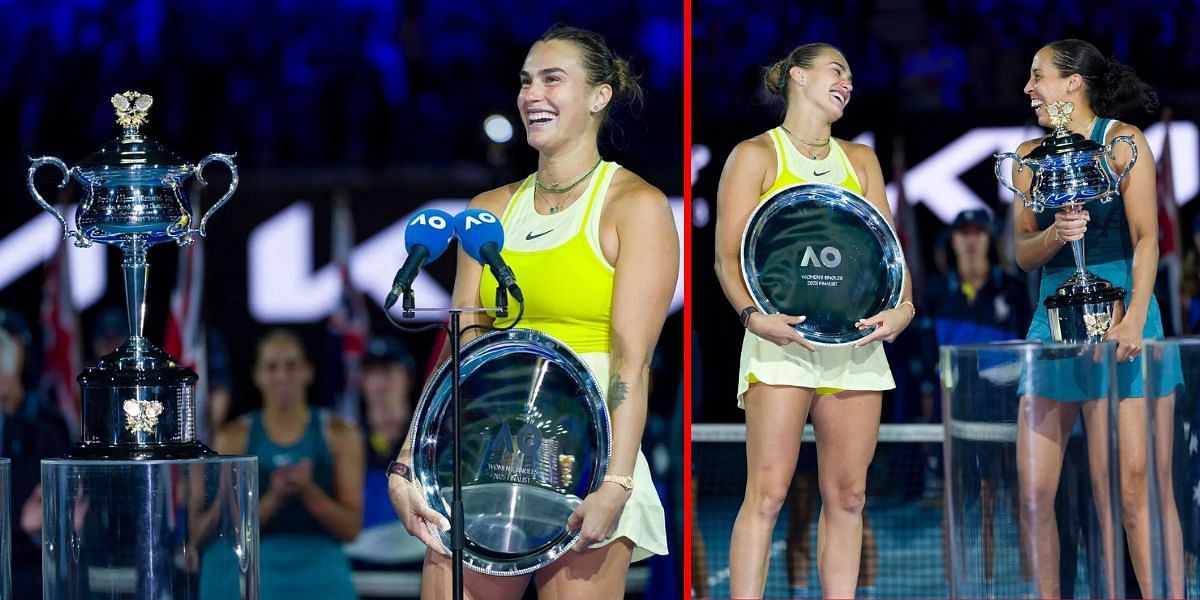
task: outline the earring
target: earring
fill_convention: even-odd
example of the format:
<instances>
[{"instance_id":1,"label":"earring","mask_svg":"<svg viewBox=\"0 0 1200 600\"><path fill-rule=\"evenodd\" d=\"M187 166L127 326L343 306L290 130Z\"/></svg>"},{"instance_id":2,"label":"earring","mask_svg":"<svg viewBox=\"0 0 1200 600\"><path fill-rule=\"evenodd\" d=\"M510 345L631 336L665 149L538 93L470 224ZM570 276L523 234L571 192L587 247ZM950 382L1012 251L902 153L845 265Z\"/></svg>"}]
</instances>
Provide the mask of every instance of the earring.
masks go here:
<instances>
[{"instance_id":1,"label":"earring","mask_svg":"<svg viewBox=\"0 0 1200 600\"><path fill-rule=\"evenodd\" d=\"M595 112L599 112L600 109L599 105L593 105L592 107L592 111Z\"/></svg>"}]
</instances>

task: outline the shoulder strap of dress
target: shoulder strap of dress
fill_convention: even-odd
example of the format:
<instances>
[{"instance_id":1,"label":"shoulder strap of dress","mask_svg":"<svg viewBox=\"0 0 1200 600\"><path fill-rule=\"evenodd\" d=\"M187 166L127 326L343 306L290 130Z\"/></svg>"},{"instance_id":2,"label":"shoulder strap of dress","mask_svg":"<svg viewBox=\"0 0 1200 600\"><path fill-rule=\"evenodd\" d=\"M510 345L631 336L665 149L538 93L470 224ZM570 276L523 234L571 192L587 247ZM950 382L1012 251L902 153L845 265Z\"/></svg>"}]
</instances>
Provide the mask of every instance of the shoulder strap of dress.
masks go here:
<instances>
[{"instance_id":1,"label":"shoulder strap of dress","mask_svg":"<svg viewBox=\"0 0 1200 600\"><path fill-rule=\"evenodd\" d=\"M862 183L853 165L841 144L835 139L831 137L831 143L839 154L841 163L846 172L848 178L854 181L858 188L858 192L861 193L863 189Z\"/></svg>"},{"instance_id":2,"label":"shoulder strap of dress","mask_svg":"<svg viewBox=\"0 0 1200 600\"><path fill-rule=\"evenodd\" d=\"M784 144L789 143L783 136L782 127L777 127L767 132L773 143L776 162L776 174L775 181L777 181L789 171L788 167L787 150Z\"/></svg>"},{"instance_id":3,"label":"shoulder strap of dress","mask_svg":"<svg viewBox=\"0 0 1200 600\"><path fill-rule=\"evenodd\" d=\"M529 188L533 185L536 177L536 172L528 176L521 184L513 195L509 200L500 218L502 224L507 224L511 213L515 210L521 199Z\"/></svg>"},{"instance_id":4,"label":"shoulder strap of dress","mask_svg":"<svg viewBox=\"0 0 1200 600\"><path fill-rule=\"evenodd\" d=\"M1110 127L1114 125L1117 121L1113 119L1105 118L1099 118L1092 131L1090 139L1104 145Z\"/></svg>"}]
</instances>

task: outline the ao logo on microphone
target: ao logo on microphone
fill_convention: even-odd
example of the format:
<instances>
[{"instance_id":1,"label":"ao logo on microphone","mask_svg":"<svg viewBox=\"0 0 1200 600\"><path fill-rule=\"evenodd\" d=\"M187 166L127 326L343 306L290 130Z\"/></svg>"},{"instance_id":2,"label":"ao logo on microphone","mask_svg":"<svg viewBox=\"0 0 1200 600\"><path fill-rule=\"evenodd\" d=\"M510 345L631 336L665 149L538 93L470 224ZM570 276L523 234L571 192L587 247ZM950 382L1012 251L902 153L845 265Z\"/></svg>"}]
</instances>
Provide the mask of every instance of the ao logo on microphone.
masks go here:
<instances>
[{"instance_id":1,"label":"ao logo on microphone","mask_svg":"<svg viewBox=\"0 0 1200 600\"><path fill-rule=\"evenodd\" d=\"M427 215L425 211L421 211L409 222L409 226L416 225L428 226L438 230L446 229L449 225L447 220L441 216L435 214L431 216Z\"/></svg>"},{"instance_id":2,"label":"ao logo on microphone","mask_svg":"<svg viewBox=\"0 0 1200 600\"><path fill-rule=\"evenodd\" d=\"M480 225L485 223L489 224L493 224L497 223L497 218L492 213L488 212L480 211L481 212L469 214L464 221L464 230L469 230L476 225Z\"/></svg>"},{"instance_id":3,"label":"ao logo on microphone","mask_svg":"<svg viewBox=\"0 0 1200 600\"><path fill-rule=\"evenodd\" d=\"M824 247L819 254L814 251L813 247L809 246L806 249L801 262L801 267L815 266L819 267L834 268L840 265L842 261L842 256L840 252L837 248L830 246Z\"/></svg>"}]
</instances>

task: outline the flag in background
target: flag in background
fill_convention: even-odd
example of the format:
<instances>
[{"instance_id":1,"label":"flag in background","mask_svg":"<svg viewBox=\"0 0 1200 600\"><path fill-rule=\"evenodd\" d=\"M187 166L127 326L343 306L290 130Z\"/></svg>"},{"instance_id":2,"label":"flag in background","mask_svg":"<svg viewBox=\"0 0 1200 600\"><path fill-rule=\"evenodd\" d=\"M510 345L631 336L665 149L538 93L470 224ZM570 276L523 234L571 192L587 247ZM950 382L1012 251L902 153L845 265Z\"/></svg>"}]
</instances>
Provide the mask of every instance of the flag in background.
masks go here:
<instances>
[{"instance_id":1,"label":"flag in background","mask_svg":"<svg viewBox=\"0 0 1200 600\"><path fill-rule=\"evenodd\" d=\"M896 187L896 212L894 219L899 239L908 267L914 302L920 304L925 278L924 266L921 254L921 246L915 212L906 197L904 181L906 171L903 136L894 138L892 160L893 181Z\"/></svg>"},{"instance_id":2,"label":"flag in background","mask_svg":"<svg viewBox=\"0 0 1200 600\"><path fill-rule=\"evenodd\" d=\"M327 328L334 345L334 405L334 413L351 422L358 422L361 369L362 361L370 335L370 321L365 297L354 285L351 278L349 261L354 242L354 223L349 204L349 195L344 189L335 193L332 210L332 260L342 283L340 296L336 308L327 321Z\"/></svg>"},{"instance_id":3,"label":"flag in background","mask_svg":"<svg viewBox=\"0 0 1200 600\"><path fill-rule=\"evenodd\" d=\"M1183 327L1181 237L1178 211L1173 182L1173 169L1170 144L1171 110L1165 107L1162 119L1164 126L1163 144L1157 167L1157 208L1159 239L1159 265L1155 291L1163 317L1164 333L1168 336L1182 335Z\"/></svg>"},{"instance_id":4,"label":"flag in background","mask_svg":"<svg viewBox=\"0 0 1200 600\"><path fill-rule=\"evenodd\" d=\"M179 248L176 284L171 294L169 311L164 340L164 351L176 359L179 364L195 371L198 376L195 391L195 402L197 438L209 441L208 397L209 387L207 367L207 355L205 321L202 308L204 293L204 242L202 237L196 235L194 243Z\"/></svg>"},{"instance_id":5,"label":"flag in background","mask_svg":"<svg viewBox=\"0 0 1200 600\"><path fill-rule=\"evenodd\" d=\"M72 441L77 441L80 434L80 390L76 379L82 369L82 339L80 333L78 316L73 305L68 266L70 247L68 240L64 239L59 244L46 266L40 315L43 333L43 373L41 385L66 423Z\"/></svg>"}]
</instances>

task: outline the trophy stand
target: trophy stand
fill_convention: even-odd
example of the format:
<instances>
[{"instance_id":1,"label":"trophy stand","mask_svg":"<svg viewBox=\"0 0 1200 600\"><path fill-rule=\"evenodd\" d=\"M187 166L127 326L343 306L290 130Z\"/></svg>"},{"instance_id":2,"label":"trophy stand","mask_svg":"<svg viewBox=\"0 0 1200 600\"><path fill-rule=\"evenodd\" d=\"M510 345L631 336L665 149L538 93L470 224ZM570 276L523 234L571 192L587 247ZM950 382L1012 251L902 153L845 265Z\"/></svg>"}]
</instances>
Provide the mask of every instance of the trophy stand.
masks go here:
<instances>
[{"instance_id":1,"label":"trophy stand","mask_svg":"<svg viewBox=\"0 0 1200 600\"><path fill-rule=\"evenodd\" d=\"M451 376L453 442L452 447L453 481L452 485L450 547L452 559L452 600L463 600L464 553L466 542L464 512L462 497L462 466L461 361L462 335L473 328L492 331L510 329L520 322L525 306L520 302L518 315L513 324L505 328L477 325L469 326L465 332L461 326L462 313L482 313L495 312L498 317L507 316L507 295L503 287L498 288L496 308L414 307L414 295L410 285L403 290L402 301L402 318L414 318L416 312L449 312L449 324L437 323L419 327L409 327L394 320L389 312L385 311L385 315L394 326L403 331L415 333L435 329L441 329L447 332L451 350L450 358Z\"/></svg>"},{"instance_id":2,"label":"trophy stand","mask_svg":"<svg viewBox=\"0 0 1200 600\"><path fill-rule=\"evenodd\" d=\"M123 345L84 370L78 377L82 394L80 442L62 458L42 461L43 517L43 588L48 598L258 598L258 470L256 457L218 455L195 438L195 373L153 345L144 335L149 247L166 241L188 246L196 234L203 236L207 219L231 197L238 184L237 170L230 155L212 154L193 166L139 132L154 99L132 91L111 97L123 134L70 168L54 157L33 158L26 184L37 204L56 217L76 246L86 247L97 241L121 248L130 337ZM43 165L53 165L63 173L60 189L74 177L85 190L73 229L58 211L45 202L35 187L34 174ZM183 189L191 175L204 185L203 170L212 161L225 163L232 175L229 188L197 223Z\"/></svg>"}]
</instances>

